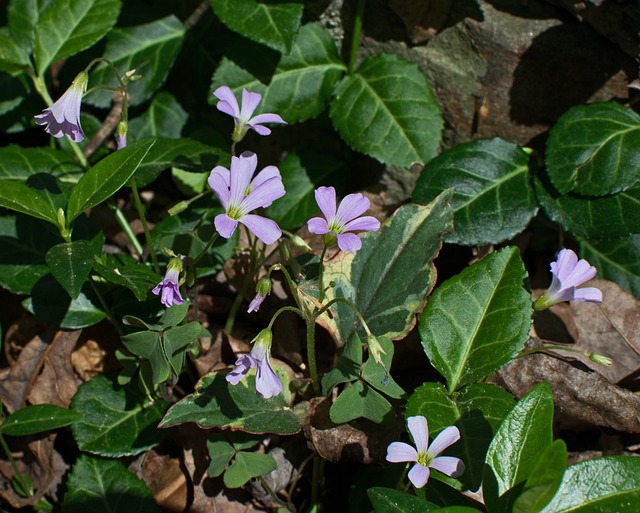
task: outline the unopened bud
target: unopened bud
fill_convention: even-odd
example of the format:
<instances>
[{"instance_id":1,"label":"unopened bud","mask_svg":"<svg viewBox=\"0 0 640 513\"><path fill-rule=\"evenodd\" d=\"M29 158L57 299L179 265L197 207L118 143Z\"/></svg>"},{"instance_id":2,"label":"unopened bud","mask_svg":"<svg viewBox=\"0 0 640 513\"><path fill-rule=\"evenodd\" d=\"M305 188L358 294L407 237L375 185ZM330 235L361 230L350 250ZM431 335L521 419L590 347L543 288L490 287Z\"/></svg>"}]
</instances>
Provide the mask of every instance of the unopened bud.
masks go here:
<instances>
[{"instance_id":1,"label":"unopened bud","mask_svg":"<svg viewBox=\"0 0 640 513\"><path fill-rule=\"evenodd\" d=\"M589 355L589 359L594 362L607 367L611 366L614 362L609 358L604 356L596 353L590 353Z\"/></svg>"},{"instance_id":2,"label":"unopened bud","mask_svg":"<svg viewBox=\"0 0 640 513\"><path fill-rule=\"evenodd\" d=\"M168 211L169 215L172 216L176 215L182 212L187 209L190 203L189 201L185 200L184 200L171 207Z\"/></svg>"},{"instance_id":3,"label":"unopened bud","mask_svg":"<svg viewBox=\"0 0 640 513\"><path fill-rule=\"evenodd\" d=\"M312 250L311 248L306 241L299 236L294 234L293 233L290 237L291 242L297 247L302 249L307 252L311 252Z\"/></svg>"},{"instance_id":4,"label":"unopened bud","mask_svg":"<svg viewBox=\"0 0 640 513\"><path fill-rule=\"evenodd\" d=\"M256 286L256 293L261 295L262 296L266 296L270 294L272 286L271 284L271 280L266 277L262 277L258 282Z\"/></svg>"}]
</instances>

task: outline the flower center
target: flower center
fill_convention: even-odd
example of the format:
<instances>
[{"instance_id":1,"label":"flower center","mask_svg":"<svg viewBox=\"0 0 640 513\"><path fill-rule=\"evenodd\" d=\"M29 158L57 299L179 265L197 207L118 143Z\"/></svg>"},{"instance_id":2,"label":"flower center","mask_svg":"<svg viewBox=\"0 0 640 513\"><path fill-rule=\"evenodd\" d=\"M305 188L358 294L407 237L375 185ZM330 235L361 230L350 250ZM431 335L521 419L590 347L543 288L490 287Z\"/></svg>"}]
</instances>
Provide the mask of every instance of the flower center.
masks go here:
<instances>
[{"instance_id":1,"label":"flower center","mask_svg":"<svg viewBox=\"0 0 640 513\"><path fill-rule=\"evenodd\" d=\"M328 226L329 230L330 231L336 234L340 234L344 232L344 227L342 223L335 219L333 219L328 222Z\"/></svg>"},{"instance_id":2,"label":"flower center","mask_svg":"<svg viewBox=\"0 0 640 513\"><path fill-rule=\"evenodd\" d=\"M228 210L227 212L227 216L233 220L237 221L241 219L242 215L242 213L241 209L237 206L230 205Z\"/></svg>"},{"instance_id":3,"label":"flower center","mask_svg":"<svg viewBox=\"0 0 640 513\"><path fill-rule=\"evenodd\" d=\"M431 462L432 458L430 456L427 451L419 453L418 454L417 459L417 463L425 467L428 467Z\"/></svg>"}]
</instances>

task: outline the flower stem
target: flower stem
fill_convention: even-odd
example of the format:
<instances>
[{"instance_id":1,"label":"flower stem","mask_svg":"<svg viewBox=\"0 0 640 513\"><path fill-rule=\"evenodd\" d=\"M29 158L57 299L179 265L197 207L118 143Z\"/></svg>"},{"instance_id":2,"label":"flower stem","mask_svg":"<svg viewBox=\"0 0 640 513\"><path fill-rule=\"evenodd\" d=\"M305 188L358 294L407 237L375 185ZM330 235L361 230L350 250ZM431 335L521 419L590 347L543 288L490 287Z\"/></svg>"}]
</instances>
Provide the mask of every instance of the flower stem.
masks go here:
<instances>
[{"instance_id":1,"label":"flower stem","mask_svg":"<svg viewBox=\"0 0 640 513\"><path fill-rule=\"evenodd\" d=\"M199 254L193 259L189 261L189 267L194 267L206 254L218 237L218 232L214 232L214 233L208 242Z\"/></svg>"},{"instance_id":2,"label":"flower stem","mask_svg":"<svg viewBox=\"0 0 640 513\"><path fill-rule=\"evenodd\" d=\"M317 366L315 348L315 319L312 315L306 318L307 342L307 358L309 366L310 378L311 376L313 391L315 396L321 396L321 390L318 378Z\"/></svg>"},{"instance_id":3,"label":"flower stem","mask_svg":"<svg viewBox=\"0 0 640 513\"><path fill-rule=\"evenodd\" d=\"M30 491L30 487L24 482L23 477L17 466L9 448L4 438L0 432L0 444L6 455L14 472L15 477L25 493L31 496Z\"/></svg>"},{"instance_id":4,"label":"flower stem","mask_svg":"<svg viewBox=\"0 0 640 513\"><path fill-rule=\"evenodd\" d=\"M116 205L110 205L110 207L113 211L115 215L117 221L119 225L129 240L139 257L142 257L143 253L143 249L141 245L130 226L123 213Z\"/></svg>"},{"instance_id":5,"label":"flower stem","mask_svg":"<svg viewBox=\"0 0 640 513\"><path fill-rule=\"evenodd\" d=\"M161 274L159 265L153 245L144 210L138 191L135 178L131 176L130 185L132 190L134 201L139 217L141 221L146 241L153 264L154 269L156 273Z\"/></svg>"},{"instance_id":6,"label":"flower stem","mask_svg":"<svg viewBox=\"0 0 640 513\"><path fill-rule=\"evenodd\" d=\"M348 67L348 74L351 75L355 70L357 55L360 44L362 28L362 22L366 1L367 0L358 0L357 3L352 35L351 46Z\"/></svg>"},{"instance_id":7,"label":"flower stem","mask_svg":"<svg viewBox=\"0 0 640 513\"><path fill-rule=\"evenodd\" d=\"M101 293L93 282L91 275L88 280L101 305L105 312L108 318L113 325L116 331L119 335L123 335L122 329L119 324Z\"/></svg>"},{"instance_id":8,"label":"flower stem","mask_svg":"<svg viewBox=\"0 0 640 513\"><path fill-rule=\"evenodd\" d=\"M325 292L323 280L324 278L324 258L327 250L327 246L325 243L320 259L318 276L319 298L319 302L322 303L325 297Z\"/></svg>"},{"instance_id":9,"label":"flower stem","mask_svg":"<svg viewBox=\"0 0 640 513\"><path fill-rule=\"evenodd\" d=\"M258 476L258 480L259 479L263 487L275 502L281 507L289 509L290 505L288 504L277 496L264 477L265 476Z\"/></svg>"}]
</instances>

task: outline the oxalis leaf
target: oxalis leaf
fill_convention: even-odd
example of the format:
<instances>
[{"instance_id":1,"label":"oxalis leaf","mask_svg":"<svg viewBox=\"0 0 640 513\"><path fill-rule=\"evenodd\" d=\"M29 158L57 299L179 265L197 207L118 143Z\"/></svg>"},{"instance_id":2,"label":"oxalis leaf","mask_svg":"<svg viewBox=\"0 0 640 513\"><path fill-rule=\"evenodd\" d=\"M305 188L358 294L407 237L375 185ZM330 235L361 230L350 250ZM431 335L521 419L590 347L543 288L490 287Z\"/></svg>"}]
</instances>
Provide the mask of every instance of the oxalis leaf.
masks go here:
<instances>
[{"instance_id":1,"label":"oxalis leaf","mask_svg":"<svg viewBox=\"0 0 640 513\"><path fill-rule=\"evenodd\" d=\"M401 338L415 325L415 314L423 308L428 294L435 284L435 268L432 262L440 251L443 234L452 228L452 210L448 203L452 191L445 191L427 206L405 205L398 209L391 219L386 221L379 232L362 235L362 248L356 253L341 253L325 267L325 284L336 283L327 291L327 301L339 296L351 301L363 316L373 334L377 336L387 336L393 339ZM319 323L327 328L339 344L343 345L358 327L358 322L351 308L340 302L331 307L333 319L326 315L320 316Z\"/></svg>"},{"instance_id":2,"label":"oxalis leaf","mask_svg":"<svg viewBox=\"0 0 640 513\"><path fill-rule=\"evenodd\" d=\"M620 456L612 456L584 461L569 467L565 472L557 493L540 513L596 513L600 512L637 513L640 502L640 458Z\"/></svg>"},{"instance_id":3,"label":"oxalis leaf","mask_svg":"<svg viewBox=\"0 0 640 513\"><path fill-rule=\"evenodd\" d=\"M545 159L549 176L556 189L562 194L572 191L583 195L600 196L622 191L632 186L640 181L638 170L640 166L640 116L630 109L613 102L603 102L586 105L575 106L562 115L550 132Z\"/></svg>"},{"instance_id":4,"label":"oxalis leaf","mask_svg":"<svg viewBox=\"0 0 640 513\"><path fill-rule=\"evenodd\" d=\"M113 381L103 375L99 375L81 385L72 401L71 409L75 412L82 414L82 418L72 424L73 434L80 450L103 456L135 455L156 445L166 433L154 428L167 408L167 403L163 401L150 402L136 387L117 387Z\"/></svg>"},{"instance_id":5,"label":"oxalis leaf","mask_svg":"<svg viewBox=\"0 0 640 513\"><path fill-rule=\"evenodd\" d=\"M491 254L442 284L432 295L425 309L420 316L419 329L423 347L433 366L446 378L449 391L454 391L463 385L477 380L496 370L509 361L523 348L528 338L531 322L531 295L522 287L526 272L516 247L508 247Z\"/></svg>"},{"instance_id":6,"label":"oxalis leaf","mask_svg":"<svg viewBox=\"0 0 640 513\"><path fill-rule=\"evenodd\" d=\"M228 383L223 372L212 373L204 376L196 386L196 392L186 397L171 407L161 422L159 427L168 427L188 422L194 422L202 428L223 427L254 433L274 433L286 435L299 432L309 413L307 403L301 403L292 408L293 397L289 391L289 384L295 377L290 369L282 363L272 360L272 366L283 382L284 391L277 396L267 399L257 396L255 386L255 374L251 373L235 386Z\"/></svg>"},{"instance_id":7,"label":"oxalis leaf","mask_svg":"<svg viewBox=\"0 0 640 513\"><path fill-rule=\"evenodd\" d=\"M509 239L524 229L538 209L529 172L529 155L518 145L497 138L493 139L479 139L458 145L435 158L426 166L418 180L413 195L413 201L424 204L430 201L445 189L451 188L455 191L451 203L454 210L454 232L445 237L446 242L468 245L494 244Z\"/></svg>"},{"instance_id":8,"label":"oxalis leaf","mask_svg":"<svg viewBox=\"0 0 640 513\"><path fill-rule=\"evenodd\" d=\"M74 465L67 481L68 488L65 494L62 509L62 513L111 513L124 510L128 513L157 513L158 509L152 493L146 486L144 482L129 471L120 461L95 458L87 455L81 455Z\"/></svg>"},{"instance_id":9,"label":"oxalis leaf","mask_svg":"<svg viewBox=\"0 0 640 513\"><path fill-rule=\"evenodd\" d=\"M440 143L443 125L440 107L425 77L414 63L402 60L394 55L380 54L366 59L355 74L343 78L336 88L329 112L334 126L345 141L355 149L384 163L402 167L417 163L426 163L435 156Z\"/></svg>"},{"instance_id":10,"label":"oxalis leaf","mask_svg":"<svg viewBox=\"0 0 640 513\"><path fill-rule=\"evenodd\" d=\"M271 0L210 0L215 15L230 29L252 40L263 44L286 54L290 52L292 44L300 25L304 4L299 0L281 0L277 1Z\"/></svg>"}]
</instances>

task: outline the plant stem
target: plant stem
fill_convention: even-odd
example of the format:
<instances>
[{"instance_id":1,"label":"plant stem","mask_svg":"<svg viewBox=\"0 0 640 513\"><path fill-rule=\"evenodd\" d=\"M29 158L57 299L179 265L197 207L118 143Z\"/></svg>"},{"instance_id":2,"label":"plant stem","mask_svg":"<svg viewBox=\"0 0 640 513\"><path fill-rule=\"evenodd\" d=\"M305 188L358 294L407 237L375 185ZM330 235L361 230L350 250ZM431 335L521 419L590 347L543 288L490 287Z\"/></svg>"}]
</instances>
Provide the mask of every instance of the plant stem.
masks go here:
<instances>
[{"instance_id":1,"label":"plant stem","mask_svg":"<svg viewBox=\"0 0 640 513\"><path fill-rule=\"evenodd\" d=\"M321 304L324 300L325 294L325 290L323 281L324 277L324 258L327 250L327 246L325 243L322 253L320 257L319 270L318 276L319 296L319 301Z\"/></svg>"},{"instance_id":2,"label":"plant stem","mask_svg":"<svg viewBox=\"0 0 640 513\"><path fill-rule=\"evenodd\" d=\"M285 508L290 509L290 505L278 497L270 486L264 478L264 476L258 476L258 480L259 479L263 487L275 502L280 506Z\"/></svg>"},{"instance_id":3,"label":"plant stem","mask_svg":"<svg viewBox=\"0 0 640 513\"><path fill-rule=\"evenodd\" d=\"M121 210L115 205L110 205L110 207L114 212L117 221L119 225L129 240L139 257L142 257L143 253L143 248L138 240Z\"/></svg>"},{"instance_id":4,"label":"plant stem","mask_svg":"<svg viewBox=\"0 0 640 513\"><path fill-rule=\"evenodd\" d=\"M315 348L315 316L310 316L306 318L307 342L307 356L309 367L310 376L312 381L312 387L315 396L321 396L321 390L318 377Z\"/></svg>"},{"instance_id":5,"label":"plant stem","mask_svg":"<svg viewBox=\"0 0 640 513\"><path fill-rule=\"evenodd\" d=\"M218 238L218 234L219 233L215 232L206 245L198 255L193 259L189 261L189 266L191 267L196 265L207 253L210 248L217 239Z\"/></svg>"},{"instance_id":6,"label":"plant stem","mask_svg":"<svg viewBox=\"0 0 640 513\"><path fill-rule=\"evenodd\" d=\"M154 269L156 273L161 274L159 265L155 251L146 219L143 205L140 198L137 187L136 182L134 177L131 177L130 184L132 191L135 205L142 224L146 242L153 264Z\"/></svg>"},{"instance_id":7,"label":"plant stem","mask_svg":"<svg viewBox=\"0 0 640 513\"><path fill-rule=\"evenodd\" d=\"M91 286L107 316L107 317L111 322L119 335L123 335L122 329L119 324L105 300L101 293L93 282L91 275L88 280Z\"/></svg>"},{"instance_id":8,"label":"plant stem","mask_svg":"<svg viewBox=\"0 0 640 513\"><path fill-rule=\"evenodd\" d=\"M350 53L348 65L348 74L353 74L356 65L358 49L359 49L362 29L362 22L366 1L367 0L357 0L356 10L353 28Z\"/></svg>"},{"instance_id":9,"label":"plant stem","mask_svg":"<svg viewBox=\"0 0 640 513\"><path fill-rule=\"evenodd\" d=\"M15 475L16 480L19 482L24 492L30 495L29 492L29 488L23 480L23 477L18 468L13 457L9 448L5 441L4 437L0 432L0 443L10 463Z\"/></svg>"}]
</instances>

